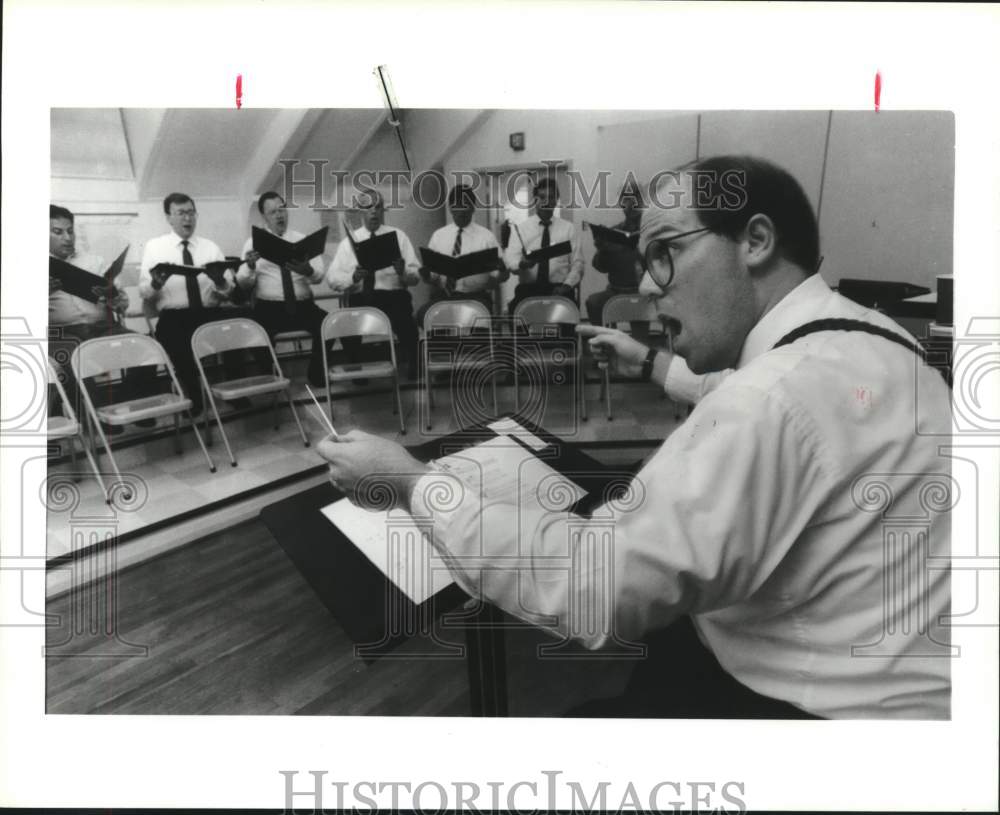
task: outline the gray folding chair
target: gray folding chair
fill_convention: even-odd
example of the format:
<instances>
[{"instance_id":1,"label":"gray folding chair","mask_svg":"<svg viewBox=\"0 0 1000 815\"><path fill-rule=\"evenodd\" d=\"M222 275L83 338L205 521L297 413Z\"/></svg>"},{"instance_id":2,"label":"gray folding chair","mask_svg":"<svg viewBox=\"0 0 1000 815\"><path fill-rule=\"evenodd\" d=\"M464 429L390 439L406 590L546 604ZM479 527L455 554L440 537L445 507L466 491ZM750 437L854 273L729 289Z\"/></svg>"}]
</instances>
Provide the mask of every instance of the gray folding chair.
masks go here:
<instances>
[{"instance_id":1,"label":"gray folding chair","mask_svg":"<svg viewBox=\"0 0 1000 815\"><path fill-rule=\"evenodd\" d=\"M621 294L610 298L604 306L602 316L604 327L619 328L621 323L630 323L630 329L633 322L658 322L654 303L644 296L637 294ZM610 373L606 365L603 371L602 394L606 401L607 415L608 422L613 420L611 402ZM672 351L672 337L669 331L665 331L667 350ZM674 401L675 419L680 419L680 409L678 403ZM667 397L664 391L662 398Z\"/></svg>"},{"instance_id":2,"label":"gray folding chair","mask_svg":"<svg viewBox=\"0 0 1000 815\"><path fill-rule=\"evenodd\" d=\"M550 366L575 366L575 394L579 400L581 421L588 419L584 387L582 359L582 339L579 334L575 334L575 354L565 355L561 348L547 353L543 342L561 326L580 324L580 312L575 303L567 298L554 296L550 297L528 297L521 301L515 309L513 316L513 335L515 410L520 410L520 396L519 371L525 365L540 366L543 370ZM531 341L526 347L525 340Z\"/></svg>"},{"instance_id":3,"label":"gray folding chair","mask_svg":"<svg viewBox=\"0 0 1000 815\"><path fill-rule=\"evenodd\" d=\"M424 337L422 345L422 360L425 397L427 408L427 420L426 429L431 430L431 413L434 403L432 375L436 373L459 371L463 373L477 372L489 374L492 386L493 416L498 414L495 359L491 316L488 308L481 302L473 300L447 300L433 304L427 311L424 318ZM485 340L488 353L486 357L463 351L461 343L473 337ZM436 337L454 344L454 348L442 349L432 348Z\"/></svg>"},{"instance_id":4,"label":"gray folding chair","mask_svg":"<svg viewBox=\"0 0 1000 815\"><path fill-rule=\"evenodd\" d=\"M48 416L47 431L47 438L56 441L68 438L71 457L74 467L76 460L76 453L74 441L79 440L84 453L105 497L105 502L110 504L111 499L90 449L90 445L56 371L53 362L49 358L48 363L48 381L55 386L62 404L63 416Z\"/></svg>"},{"instance_id":5,"label":"gray folding chair","mask_svg":"<svg viewBox=\"0 0 1000 815\"><path fill-rule=\"evenodd\" d=\"M379 309L372 307L349 307L332 312L324 319L321 330L323 360L329 415L333 422L332 383L359 378L389 378L393 380L395 395L393 413L398 414L401 434L406 432L400 392L398 371L391 324L387 315ZM331 366L328 357L328 346L330 341L355 336L385 342L389 348L389 359Z\"/></svg>"},{"instance_id":6,"label":"gray folding chair","mask_svg":"<svg viewBox=\"0 0 1000 815\"><path fill-rule=\"evenodd\" d=\"M275 350L265 330L259 323L247 318L233 318L204 324L195 330L191 340L192 352L198 369L202 390L209 404L233 467L237 464L217 409L216 399L228 401L265 394L274 394L275 430L279 427L277 409L279 395L284 393L305 447L310 445L296 411L291 394L291 381L283 375ZM210 382L203 365L203 358L235 350L266 347L270 355L273 368L271 373L215 382ZM207 433L208 423L206 418L205 424Z\"/></svg>"},{"instance_id":7,"label":"gray folding chair","mask_svg":"<svg viewBox=\"0 0 1000 815\"><path fill-rule=\"evenodd\" d=\"M162 346L153 337L137 334L122 334L87 340L75 349L71 358L71 366L80 388L89 421L100 437L118 481L125 485L101 423L117 426L133 423L145 419L173 415L177 450L180 455L180 414L186 413L193 431L212 473L216 469L190 413L191 402L184 394L168 356ZM162 366L166 369L172 386L172 392L118 402L96 409L84 379L130 368L150 365Z\"/></svg>"}]
</instances>

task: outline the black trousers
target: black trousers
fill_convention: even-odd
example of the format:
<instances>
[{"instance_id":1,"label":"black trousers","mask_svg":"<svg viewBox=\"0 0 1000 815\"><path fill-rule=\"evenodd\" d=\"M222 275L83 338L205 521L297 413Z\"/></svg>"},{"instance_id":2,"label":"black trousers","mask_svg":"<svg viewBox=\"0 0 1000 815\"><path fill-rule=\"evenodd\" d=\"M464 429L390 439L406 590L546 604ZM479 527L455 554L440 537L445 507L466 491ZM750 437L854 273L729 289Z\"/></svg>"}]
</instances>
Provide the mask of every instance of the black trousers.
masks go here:
<instances>
[{"instance_id":1,"label":"black trousers","mask_svg":"<svg viewBox=\"0 0 1000 815\"><path fill-rule=\"evenodd\" d=\"M311 300L301 300L296 302L294 314L289 313L283 301L269 301L257 299L253 311L253 319L262 325L271 337L278 333L293 331L306 331L310 332L312 349L308 369L308 377L313 384L322 384L324 376L321 340L321 327L327 313Z\"/></svg>"},{"instance_id":2,"label":"black trousers","mask_svg":"<svg viewBox=\"0 0 1000 815\"><path fill-rule=\"evenodd\" d=\"M418 338L417 325L414 319L411 293L406 290L376 290L369 292L351 293L350 298L350 307L373 307L382 311L388 316L392 329L399 341L400 361L406 364L412 373L416 371ZM350 361L359 361L361 354L361 338L344 338L343 345Z\"/></svg>"},{"instance_id":3,"label":"black trousers","mask_svg":"<svg viewBox=\"0 0 1000 815\"><path fill-rule=\"evenodd\" d=\"M186 396L191 399L195 408L200 408L202 402L201 391L191 346L191 338L197 328L207 323L241 317L254 317L248 308L214 308L195 309L167 309L160 312L155 333L156 338L168 354ZM239 361L243 355L239 352L231 352L222 355L227 379L241 376L242 370Z\"/></svg>"},{"instance_id":4,"label":"black trousers","mask_svg":"<svg viewBox=\"0 0 1000 815\"><path fill-rule=\"evenodd\" d=\"M701 643L690 617L684 617L647 637L648 656L635 668L623 695L617 698L587 702L567 712L570 717L786 719L820 719L786 702L761 695L748 688L725 671L711 652Z\"/></svg>"}]
</instances>

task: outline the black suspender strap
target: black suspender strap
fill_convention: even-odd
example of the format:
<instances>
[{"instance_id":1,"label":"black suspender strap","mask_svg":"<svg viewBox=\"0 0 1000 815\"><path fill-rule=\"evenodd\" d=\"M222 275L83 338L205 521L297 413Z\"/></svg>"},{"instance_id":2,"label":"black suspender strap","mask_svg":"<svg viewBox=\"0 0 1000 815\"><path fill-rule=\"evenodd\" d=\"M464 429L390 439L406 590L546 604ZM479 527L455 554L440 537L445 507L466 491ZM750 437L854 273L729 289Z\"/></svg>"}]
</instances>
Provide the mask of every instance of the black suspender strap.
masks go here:
<instances>
[{"instance_id":1,"label":"black suspender strap","mask_svg":"<svg viewBox=\"0 0 1000 815\"><path fill-rule=\"evenodd\" d=\"M858 331L874 335L896 343L914 353L926 363L926 354L923 349L893 331L881 327L864 321L842 318L831 318L813 321L800 326L784 336L774 345L774 349L790 344L807 335L820 332L831 331ZM951 388L950 376L946 371L937 369Z\"/></svg>"}]
</instances>

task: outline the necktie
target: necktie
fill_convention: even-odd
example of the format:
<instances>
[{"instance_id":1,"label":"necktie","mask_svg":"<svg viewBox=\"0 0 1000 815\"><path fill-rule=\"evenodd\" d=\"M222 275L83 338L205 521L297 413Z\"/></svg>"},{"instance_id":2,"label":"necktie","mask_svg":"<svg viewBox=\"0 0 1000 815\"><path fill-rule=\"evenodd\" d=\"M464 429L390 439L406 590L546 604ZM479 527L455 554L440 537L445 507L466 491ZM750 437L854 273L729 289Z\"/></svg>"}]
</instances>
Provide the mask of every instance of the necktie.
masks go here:
<instances>
[{"instance_id":1,"label":"necktie","mask_svg":"<svg viewBox=\"0 0 1000 815\"><path fill-rule=\"evenodd\" d=\"M537 277L537 283L541 286L549 286L549 259L539 261ZM541 249L549 248L551 244L550 231L549 233L550 222L542 221L543 229L541 243Z\"/></svg>"},{"instance_id":2,"label":"necktie","mask_svg":"<svg viewBox=\"0 0 1000 815\"><path fill-rule=\"evenodd\" d=\"M292 280L292 273L286 268L283 265L280 270L283 295L286 313L293 316L296 312L296 300L294 288Z\"/></svg>"},{"instance_id":3,"label":"necktie","mask_svg":"<svg viewBox=\"0 0 1000 815\"><path fill-rule=\"evenodd\" d=\"M197 274L185 274L185 280L187 292L188 303L188 307L192 309L201 309L203 306L199 284L197 278ZM186 266L195 266L189 247L189 240L182 240L182 263Z\"/></svg>"},{"instance_id":4,"label":"necktie","mask_svg":"<svg viewBox=\"0 0 1000 815\"><path fill-rule=\"evenodd\" d=\"M456 236L452 251L452 256L457 257L461 255L462 249L462 238L463 228L459 227ZM445 279L445 287L448 292L454 292L456 288L457 279L449 277Z\"/></svg>"},{"instance_id":5,"label":"necktie","mask_svg":"<svg viewBox=\"0 0 1000 815\"><path fill-rule=\"evenodd\" d=\"M363 289L366 294L373 292L375 284L375 269L367 269L365 278L364 280ZM375 236L375 232L369 232L368 240L372 240Z\"/></svg>"}]
</instances>

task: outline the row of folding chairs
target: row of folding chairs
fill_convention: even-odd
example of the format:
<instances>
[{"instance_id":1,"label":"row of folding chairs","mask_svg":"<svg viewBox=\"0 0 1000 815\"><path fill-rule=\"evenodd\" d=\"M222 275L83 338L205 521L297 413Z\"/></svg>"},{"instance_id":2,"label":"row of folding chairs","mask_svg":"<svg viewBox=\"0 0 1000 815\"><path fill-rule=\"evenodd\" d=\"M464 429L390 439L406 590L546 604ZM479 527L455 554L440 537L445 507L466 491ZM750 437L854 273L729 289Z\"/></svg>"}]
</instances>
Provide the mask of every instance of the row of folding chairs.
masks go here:
<instances>
[{"instance_id":1,"label":"row of folding chairs","mask_svg":"<svg viewBox=\"0 0 1000 815\"><path fill-rule=\"evenodd\" d=\"M283 374L273 343L264 328L249 318L234 318L201 325L193 334L191 344L205 403L212 413L233 468L238 465L216 403L273 393L276 415L279 397L286 398L304 445L310 446L292 399L290 379ZM118 481L123 480L102 424L123 425L150 418L173 417L178 453L181 414L186 414L211 472L217 470L190 410L192 401L185 396L166 352L154 338L139 334L124 334L85 341L73 352L70 366L78 382L138 366L162 366L170 379L171 392L96 407L87 387L79 388L86 408L86 434L97 433ZM434 374L458 374L480 383L489 378L494 415L498 414L496 379L501 367L495 343L494 318L482 303L471 301L443 301L432 306L425 315L421 357L428 430L434 405ZM339 381L358 378L391 378L394 386L393 412L399 416L401 434L406 432L393 336L388 316L373 307L345 308L328 314L321 327L328 410L334 422L332 386ZM521 376L527 368L543 372L551 366L575 368L574 395L578 398L581 418L587 419L584 391L582 340L578 334L555 345L538 341L560 337L551 330L557 326L576 326L581 316L574 302L562 297L536 297L523 300L515 311L511 347L516 411L521 409ZM203 362L206 358L253 348L267 349L272 372L212 383ZM351 336L384 343L388 348L387 359L364 362L332 364L328 354L328 344ZM66 416L50 421L50 438L79 438L104 493L108 494L89 449L84 429L61 391ZM605 310L605 325L638 319L653 319L645 300L625 294L611 300ZM473 353L455 353L455 344L446 340L472 340ZM610 382L605 371L604 387L610 420ZM203 430L211 443L209 420L206 412Z\"/></svg>"}]
</instances>

